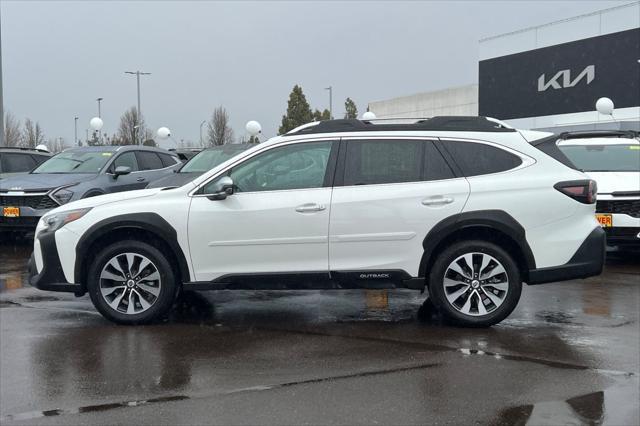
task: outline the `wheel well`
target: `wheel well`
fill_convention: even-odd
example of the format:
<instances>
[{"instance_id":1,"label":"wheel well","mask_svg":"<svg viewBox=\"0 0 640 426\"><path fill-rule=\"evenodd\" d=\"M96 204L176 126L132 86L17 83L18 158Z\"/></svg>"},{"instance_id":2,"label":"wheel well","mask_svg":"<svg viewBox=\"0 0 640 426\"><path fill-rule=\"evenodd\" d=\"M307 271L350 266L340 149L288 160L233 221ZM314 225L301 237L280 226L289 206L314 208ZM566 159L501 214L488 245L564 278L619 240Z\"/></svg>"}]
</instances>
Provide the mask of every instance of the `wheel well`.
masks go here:
<instances>
[{"instance_id":1,"label":"wheel well","mask_svg":"<svg viewBox=\"0 0 640 426\"><path fill-rule=\"evenodd\" d=\"M176 255L169 244L162 238L153 232L148 230L136 227L122 227L106 233L95 239L86 249L87 254L81 265L80 274L80 282L84 290L86 290L87 275L90 266L93 262L100 248L105 247L115 242L131 239L145 242L153 246L159 250L166 256L175 275L181 282L185 281L183 275L178 266L179 262Z\"/></svg>"},{"instance_id":2,"label":"wheel well","mask_svg":"<svg viewBox=\"0 0 640 426\"><path fill-rule=\"evenodd\" d=\"M492 227L472 225L460 228L445 237L429 252L425 251L422 258L420 266L420 276L427 277L427 273L431 268L437 257L444 249L452 244L460 241L477 240L487 241L495 244L499 246L509 253L514 259L520 271L522 281L528 281L529 265L521 247L515 240L505 233Z\"/></svg>"},{"instance_id":3,"label":"wheel well","mask_svg":"<svg viewBox=\"0 0 640 426\"><path fill-rule=\"evenodd\" d=\"M87 191L82 197L83 199L95 196L104 195L104 192L103 192L99 190L94 189Z\"/></svg>"}]
</instances>

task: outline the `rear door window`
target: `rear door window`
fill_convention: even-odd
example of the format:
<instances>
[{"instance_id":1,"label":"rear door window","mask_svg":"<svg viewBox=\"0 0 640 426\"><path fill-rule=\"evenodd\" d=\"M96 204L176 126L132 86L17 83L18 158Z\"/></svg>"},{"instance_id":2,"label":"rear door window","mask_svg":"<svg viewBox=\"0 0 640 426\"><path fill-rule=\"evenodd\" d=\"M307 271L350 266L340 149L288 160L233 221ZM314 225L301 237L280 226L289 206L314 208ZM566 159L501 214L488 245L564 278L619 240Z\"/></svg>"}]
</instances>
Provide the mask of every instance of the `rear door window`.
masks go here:
<instances>
[{"instance_id":1,"label":"rear door window","mask_svg":"<svg viewBox=\"0 0 640 426\"><path fill-rule=\"evenodd\" d=\"M143 171L148 170L154 170L164 168L163 164L160 158L156 153L147 151L137 151L136 155L138 162L139 169Z\"/></svg>"},{"instance_id":2,"label":"rear door window","mask_svg":"<svg viewBox=\"0 0 640 426\"><path fill-rule=\"evenodd\" d=\"M445 140L441 144L450 154L463 173L466 177L497 173L513 169L522 164L522 159L515 155L502 149L482 143L475 142L449 141Z\"/></svg>"},{"instance_id":3,"label":"rear door window","mask_svg":"<svg viewBox=\"0 0 640 426\"><path fill-rule=\"evenodd\" d=\"M420 140L348 140L346 147L344 185L363 185L422 181L424 143Z\"/></svg>"},{"instance_id":4,"label":"rear door window","mask_svg":"<svg viewBox=\"0 0 640 426\"><path fill-rule=\"evenodd\" d=\"M2 168L3 173L14 173L27 172L32 170L38 164L33 160L29 154L13 153L6 153L1 156Z\"/></svg>"},{"instance_id":5,"label":"rear door window","mask_svg":"<svg viewBox=\"0 0 640 426\"><path fill-rule=\"evenodd\" d=\"M426 141L425 147L424 164L424 173L423 180L428 181L450 179L456 176L432 141Z\"/></svg>"}]
</instances>

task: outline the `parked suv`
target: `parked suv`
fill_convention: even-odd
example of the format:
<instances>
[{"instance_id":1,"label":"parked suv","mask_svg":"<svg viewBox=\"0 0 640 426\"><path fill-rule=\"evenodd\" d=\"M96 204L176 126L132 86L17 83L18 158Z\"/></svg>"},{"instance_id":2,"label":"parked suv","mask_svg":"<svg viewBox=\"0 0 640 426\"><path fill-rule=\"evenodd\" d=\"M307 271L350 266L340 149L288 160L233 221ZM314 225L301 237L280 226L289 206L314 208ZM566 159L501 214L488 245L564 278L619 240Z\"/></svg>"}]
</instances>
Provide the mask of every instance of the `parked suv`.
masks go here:
<instances>
[{"instance_id":1,"label":"parked suv","mask_svg":"<svg viewBox=\"0 0 640 426\"><path fill-rule=\"evenodd\" d=\"M624 248L640 248L640 138L638 132L632 131L582 131L562 133L533 143L570 167L583 171L598 183L598 200L596 206L596 217L606 232L608 245Z\"/></svg>"},{"instance_id":2,"label":"parked suv","mask_svg":"<svg viewBox=\"0 0 640 426\"><path fill-rule=\"evenodd\" d=\"M242 144L227 144L206 149L201 151L182 165L174 174L168 175L149 183L145 188L153 188L175 186L181 186L213 168L223 162L243 151L255 145L253 144L244 143Z\"/></svg>"},{"instance_id":3,"label":"parked suv","mask_svg":"<svg viewBox=\"0 0 640 426\"><path fill-rule=\"evenodd\" d=\"M69 149L52 157L27 174L0 180L0 230L17 229L34 229L39 219L52 209L79 199L105 194L144 188L150 181L172 173L181 163L177 157L162 149L140 146L95 146Z\"/></svg>"},{"instance_id":4,"label":"parked suv","mask_svg":"<svg viewBox=\"0 0 640 426\"><path fill-rule=\"evenodd\" d=\"M529 144L523 133L482 117L438 117L409 124L378 124L356 120L332 120L302 126L237 155L180 188L150 189L78 201L58 208L40 220L29 266L31 284L43 290L68 291L81 295L88 292L96 308L111 321L128 324L147 323L168 313L180 289L283 289L408 288L427 291L440 312L462 325L485 326L497 323L510 314L520 299L522 283L535 284L592 276L601 273L604 259L604 232L595 219L596 185L582 173L565 166Z\"/></svg>"},{"instance_id":5,"label":"parked suv","mask_svg":"<svg viewBox=\"0 0 640 426\"><path fill-rule=\"evenodd\" d=\"M21 174L27 173L52 156L49 152L44 150L18 147L0 147L0 179L1 179Z\"/></svg>"}]
</instances>

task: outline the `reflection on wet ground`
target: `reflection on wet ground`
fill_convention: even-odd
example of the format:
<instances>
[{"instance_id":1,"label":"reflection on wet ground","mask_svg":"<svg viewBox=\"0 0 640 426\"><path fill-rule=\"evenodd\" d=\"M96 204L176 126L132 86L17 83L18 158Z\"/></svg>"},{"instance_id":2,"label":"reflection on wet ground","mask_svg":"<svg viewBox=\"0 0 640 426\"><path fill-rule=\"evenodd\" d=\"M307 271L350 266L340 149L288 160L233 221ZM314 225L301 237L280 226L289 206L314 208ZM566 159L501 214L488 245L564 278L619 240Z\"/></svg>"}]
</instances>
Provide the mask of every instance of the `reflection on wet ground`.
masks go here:
<instances>
[{"instance_id":1,"label":"reflection on wet ground","mask_svg":"<svg viewBox=\"0 0 640 426\"><path fill-rule=\"evenodd\" d=\"M143 327L124 327L111 324L97 314L86 296L42 292L26 286L24 266L31 249L28 243L0 246L0 424L118 424L135 422L141 424L246 424L353 423L556 424L639 424L638 374L640 370L638 317L640 290L640 267L634 256L612 255L603 275L592 279L524 288L521 303L508 320L489 329L462 329L448 325L424 302L426 296L414 291L223 291L182 294L172 314L162 323Z\"/></svg>"}]
</instances>

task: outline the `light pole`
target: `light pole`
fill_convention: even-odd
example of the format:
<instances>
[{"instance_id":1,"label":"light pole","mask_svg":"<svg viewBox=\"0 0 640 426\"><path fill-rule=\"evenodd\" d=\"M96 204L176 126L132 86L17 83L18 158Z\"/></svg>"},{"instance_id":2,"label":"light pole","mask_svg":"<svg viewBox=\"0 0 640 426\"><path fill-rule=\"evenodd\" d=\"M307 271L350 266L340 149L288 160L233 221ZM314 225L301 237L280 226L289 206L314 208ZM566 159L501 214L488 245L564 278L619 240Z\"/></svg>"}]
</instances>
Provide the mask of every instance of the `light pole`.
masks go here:
<instances>
[{"instance_id":1,"label":"light pole","mask_svg":"<svg viewBox=\"0 0 640 426\"><path fill-rule=\"evenodd\" d=\"M75 116L74 119L74 146L78 144L77 129L77 125L79 117L77 116Z\"/></svg>"},{"instance_id":2,"label":"light pole","mask_svg":"<svg viewBox=\"0 0 640 426\"><path fill-rule=\"evenodd\" d=\"M203 140L202 130L202 126L207 122L207 120L203 120L200 124L200 143L201 147L204 147Z\"/></svg>"},{"instance_id":3,"label":"light pole","mask_svg":"<svg viewBox=\"0 0 640 426\"><path fill-rule=\"evenodd\" d=\"M101 102L103 99L104 98L100 97L96 99L96 100L98 104L98 117L101 118Z\"/></svg>"},{"instance_id":4,"label":"light pole","mask_svg":"<svg viewBox=\"0 0 640 426\"><path fill-rule=\"evenodd\" d=\"M151 73L146 72L142 72L138 70L134 72L132 71L125 71L125 74L129 74L136 75L137 85L137 107L138 123L142 122L141 121L142 113L141 115L140 100L140 75L150 75ZM141 142L140 139L142 139L138 137L135 139L138 139L138 144L142 143Z\"/></svg>"},{"instance_id":5,"label":"light pole","mask_svg":"<svg viewBox=\"0 0 640 426\"><path fill-rule=\"evenodd\" d=\"M329 103L330 119L333 119L332 110L332 86L329 86L324 89L329 91Z\"/></svg>"}]
</instances>

